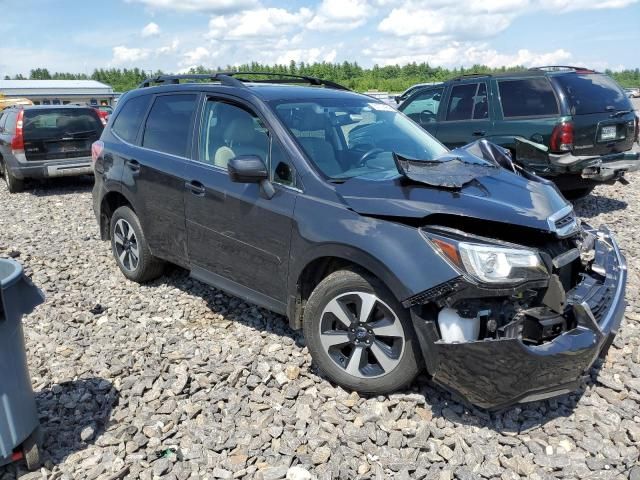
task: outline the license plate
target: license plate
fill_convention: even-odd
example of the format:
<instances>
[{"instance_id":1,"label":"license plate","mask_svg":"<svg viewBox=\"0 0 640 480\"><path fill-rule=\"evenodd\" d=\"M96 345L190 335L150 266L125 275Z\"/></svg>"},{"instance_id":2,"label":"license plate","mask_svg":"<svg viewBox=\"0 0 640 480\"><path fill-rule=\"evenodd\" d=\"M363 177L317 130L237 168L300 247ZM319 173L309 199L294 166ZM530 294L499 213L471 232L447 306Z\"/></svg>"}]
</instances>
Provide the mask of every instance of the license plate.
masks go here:
<instances>
[{"instance_id":1,"label":"license plate","mask_svg":"<svg viewBox=\"0 0 640 480\"><path fill-rule=\"evenodd\" d=\"M600 135L600 140L602 141L615 140L617 136L617 127L615 126L605 126L601 128Z\"/></svg>"},{"instance_id":2,"label":"license plate","mask_svg":"<svg viewBox=\"0 0 640 480\"><path fill-rule=\"evenodd\" d=\"M73 146L63 145L65 146L61 146L60 150L65 153L70 152L74 152L78 151L78 147L74 146Z\"/></svg>"}]
</instances>

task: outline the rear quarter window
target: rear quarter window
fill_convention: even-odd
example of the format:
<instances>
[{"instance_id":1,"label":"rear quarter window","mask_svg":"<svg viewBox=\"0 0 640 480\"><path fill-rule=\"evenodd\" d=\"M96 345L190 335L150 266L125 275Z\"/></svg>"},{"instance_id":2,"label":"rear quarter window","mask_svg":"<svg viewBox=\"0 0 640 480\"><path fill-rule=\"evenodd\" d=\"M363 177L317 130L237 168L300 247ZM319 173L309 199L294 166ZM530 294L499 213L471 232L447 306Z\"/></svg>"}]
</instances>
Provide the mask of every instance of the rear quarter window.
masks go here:
<instances>
[{"instance_id":1,"label":"rear quarter window","mask_svg":"<svg viewBox=\"0 0 640 480\"><path fill-rule=\"evenodd\" d=\"M546 116L559 115L559 109L556 97L552 86L546 77L535 78L508 80L502 80L498 81L498 86L503 114L504 118L513 117Z\"/></svg>"},{"instance_id":2,"label":"rear quarter window","mask_svg":"<svg viewBox=\"0 0 640 480\"><path fill-rule=\"evenodd\" d=\"M5 113L5 115L3 116L5 124L4 125L5 128L7 133L11 133L11 134L15 133L17 114L14 110L9 112Z\"/></svg>"},{"instance_id":3,"label":"rear quarter window","mask_svg":"<svg viewBox=\"0 0 640 480\"><path fill-rule=\"evenodd\" d=\"M130 143L134 143L150 101L151 95L140 95L132 98L126 101L122 107L115 120L112 127L112 131L119 137L125 141Z\"/></svg>"},{"instance_id":4,"label":"rear quarter window","mask_svg":"<svg viewBox=\"0 0 640 480\"><path fill-rule=\"evenodd\" d=\"M614 80L607 76L602 74L585 74L583 75L573 74L562 75L557 77L557 81L561 86L565 92L570 104L572 110L572 114L582 114L601 113L610 111L631 110L632 107L627 97L622 89Z\"/></svg>"}]
</instances>

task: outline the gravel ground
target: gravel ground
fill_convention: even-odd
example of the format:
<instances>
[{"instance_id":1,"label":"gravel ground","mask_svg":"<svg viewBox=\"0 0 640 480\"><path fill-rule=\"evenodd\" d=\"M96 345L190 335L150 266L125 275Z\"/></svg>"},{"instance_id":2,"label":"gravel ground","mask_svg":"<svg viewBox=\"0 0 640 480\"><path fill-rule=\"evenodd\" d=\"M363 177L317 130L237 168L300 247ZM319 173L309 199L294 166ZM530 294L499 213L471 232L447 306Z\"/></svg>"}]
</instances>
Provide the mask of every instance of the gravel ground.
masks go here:
<instances>
[{"instance_id":1,"label":"gravel ground","mask_svg":"<svg viewBox=\"0 0 640 480\"><path fill-rule=\"evenodd\" d=\"M581 217L595 225L608 223L617 234L629 262L628 307L623 327L607 357L580 391L556 399L528 404L491 414L463 405L421 376L408 390L389 396L365 399L333 386L315 373L302 337L288 328L283 318L212 289L189 278L185 272L177 269L144 287L125 280L116 267L107 243L99 241L91 206L91 179L56 181L16 195L8 195L4 183L0 184L0 256L17 256L37 285L46 292L47 301L25 320L30 367L45 436L44 449L45 469L29 474L15 466L0 468L0 479L134 479L241 478L292 479L324 478L549 479L556 478L639 479L640 405L640 306L638 295L640 264L640 175L634 175L630 186L604 186L576 206Z\"/></svg>"}]
</instances>

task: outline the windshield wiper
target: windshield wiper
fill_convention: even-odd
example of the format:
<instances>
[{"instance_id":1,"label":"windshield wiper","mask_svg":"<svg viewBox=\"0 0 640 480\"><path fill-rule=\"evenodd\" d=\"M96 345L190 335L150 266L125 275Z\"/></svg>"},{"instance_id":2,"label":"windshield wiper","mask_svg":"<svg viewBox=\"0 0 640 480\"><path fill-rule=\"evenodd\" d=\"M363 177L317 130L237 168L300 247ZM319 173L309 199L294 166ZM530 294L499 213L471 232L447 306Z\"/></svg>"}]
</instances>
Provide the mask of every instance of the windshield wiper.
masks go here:
<instances>
[{"instance_id":1,"label":"windshield wiper","mask_svg":"<svg viewBox=\"0 0 640 480\"><path fill-rule=\"evenodd\" d=\"M622 110L611 114L610 117L611 118L615 118L626 114L631 113L632 110Z\"/></svg>"}]
</instances>

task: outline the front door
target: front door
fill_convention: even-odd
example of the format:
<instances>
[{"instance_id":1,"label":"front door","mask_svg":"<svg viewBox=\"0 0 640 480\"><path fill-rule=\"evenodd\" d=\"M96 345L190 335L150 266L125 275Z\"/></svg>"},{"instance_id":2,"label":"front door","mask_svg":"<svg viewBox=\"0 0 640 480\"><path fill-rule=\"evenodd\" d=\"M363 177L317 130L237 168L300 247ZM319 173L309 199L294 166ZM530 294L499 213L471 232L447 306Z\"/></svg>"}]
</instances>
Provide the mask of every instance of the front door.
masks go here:
<instances>
[{"instance_id":1,"label":"front door","mask_svg":"<svg viewBox=\"0 0 640 480\"><path fill-rule=\"evenodd\" d=\"M421 90L412 96L404 103L400 109L403 113L419 124L424 129L436 137L437 131L437 121L438 113L443 95L444 87L433 88Z\"/></svg>"},{"instance_id":2,"label":"front door","mask_svg":"<svg viewBox=\"0 0 640 480\"><path fill-rule=\"evenodd\" d=\"M456 148L489 135L491 126L490 111L488 99L486 82L474 82L455 85L451 88L444 117L438 124L437 138L449 148Z\"/></svg>"},{"instance_id":3,"label":"front door","mask_svg":"<svg viewBox=\"0 0 640 480\"><path fill-rule=\"evenodd\" d=\"M295 171L276 138L268 130L265 123L246 106L221 99L209 98L204 107L199 139L199 161L189 168L185 185L185 204L189 255L193 276L242 297L284 313L285 309L289 253L293 211L298 191L295 187ZM258 155L269 167L276 194L270 199L266 198L258 184L233 183L227 172L227 163L237 155Z\"/></svg>"}]
</instances>

